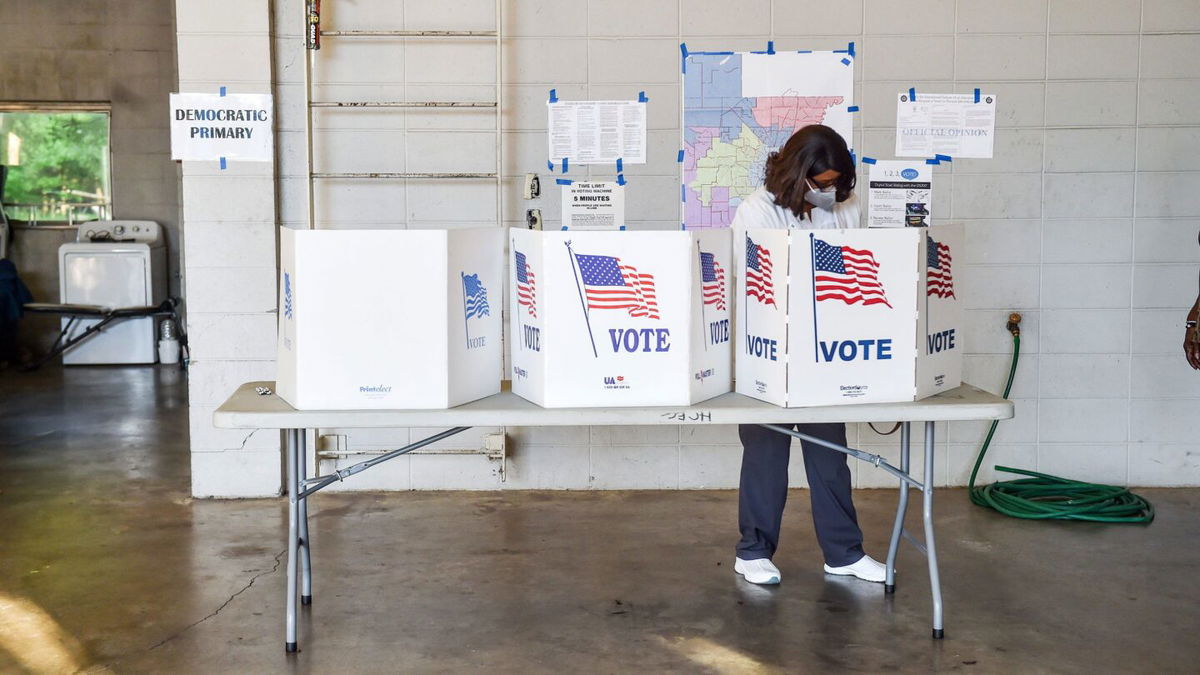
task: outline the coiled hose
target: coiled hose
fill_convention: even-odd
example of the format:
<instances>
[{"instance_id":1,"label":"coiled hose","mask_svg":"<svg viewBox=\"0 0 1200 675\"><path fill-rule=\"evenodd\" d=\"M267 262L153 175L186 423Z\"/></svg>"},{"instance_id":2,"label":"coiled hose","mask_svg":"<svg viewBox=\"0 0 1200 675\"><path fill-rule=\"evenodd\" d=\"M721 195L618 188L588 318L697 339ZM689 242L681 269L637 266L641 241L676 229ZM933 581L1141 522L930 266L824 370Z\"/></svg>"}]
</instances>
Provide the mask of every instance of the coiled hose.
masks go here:
<instances>
[{"instance_id":1,"label":"coiled hose","mask_svg":"<svg viewBox=\"0 0 1200 675\"><path fill-rule=\"evenodd\" d=\"M995 465L997 471L1028 476L1022 479L996 482L982 487L975 487L976 477L998 424L997 420L992 423L978 454L968 485L970 500L977 505L990 508L1010 517L1039 520L1052 519L1091 521L1095 522L1148 524L1154 520L1154 508L1149 501L1123 487L1077 481L1032 471ZM1020 315L1013 313L1006 327L1013 336L1013 352L1010 369L1003 396L1008 398L1014 379L1020 352Z\"/></svg>"}]
</instances>

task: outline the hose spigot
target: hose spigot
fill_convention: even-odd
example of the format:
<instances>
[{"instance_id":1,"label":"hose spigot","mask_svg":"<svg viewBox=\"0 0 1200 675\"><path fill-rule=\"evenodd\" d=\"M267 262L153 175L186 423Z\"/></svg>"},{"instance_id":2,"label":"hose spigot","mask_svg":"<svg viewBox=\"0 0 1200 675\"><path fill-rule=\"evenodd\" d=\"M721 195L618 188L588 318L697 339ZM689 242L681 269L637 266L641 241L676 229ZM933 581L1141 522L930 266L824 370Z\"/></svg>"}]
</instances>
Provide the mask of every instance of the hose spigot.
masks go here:
<instances>
[{"instance_id":1,"label":"hose spigot","mask_svg":"<svg viewBox=\"0 0 1200 675\"><path fill-rule=\"evenodd\" d=\"M1006 325L1006 329L1015 337L1020 337L1020 329L1019 325L1022 317L1019 313L1014 312L1009 315Z\"/></svg>"}]
</instances>

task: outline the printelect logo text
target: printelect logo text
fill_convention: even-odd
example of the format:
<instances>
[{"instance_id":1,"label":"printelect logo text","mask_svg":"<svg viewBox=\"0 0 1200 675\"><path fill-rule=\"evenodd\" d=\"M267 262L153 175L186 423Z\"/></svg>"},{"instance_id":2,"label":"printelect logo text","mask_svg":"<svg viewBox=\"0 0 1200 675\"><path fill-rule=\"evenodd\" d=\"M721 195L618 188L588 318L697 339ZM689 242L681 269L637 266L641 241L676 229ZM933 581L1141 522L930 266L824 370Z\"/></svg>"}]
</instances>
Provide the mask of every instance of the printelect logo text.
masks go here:
<instances>
[{"instance_id":1,"label":"printelect logo text","mask_svg":"<svg viewBox=\"0 0 1200 675\"><path fill-rule=\"evenodd\" d=\"M389 393L391 389L391 386L378 385L376 386L359 386L359 393Z\"/></svg>"}]
</instances>

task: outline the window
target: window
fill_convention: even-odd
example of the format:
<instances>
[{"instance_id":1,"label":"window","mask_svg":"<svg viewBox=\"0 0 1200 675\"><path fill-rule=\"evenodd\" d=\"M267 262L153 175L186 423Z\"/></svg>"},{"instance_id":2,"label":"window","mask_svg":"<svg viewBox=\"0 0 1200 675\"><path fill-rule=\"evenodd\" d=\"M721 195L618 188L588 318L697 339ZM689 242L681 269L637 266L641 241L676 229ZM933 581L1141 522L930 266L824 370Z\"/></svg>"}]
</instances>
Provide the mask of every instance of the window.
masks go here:
<instances>
[{"instance_id":1,"label":"window","mask_svg":"<svg viewBox=\"0 0 1200 675\"><path fill-rule=\"evenodd\" d=\"M65 105L45 104L0 104L0 163L9 167L2 194L4 211L10 220L27 222L54 221L73 223L111 219L110 134L110 109L104 104Z\"/></svg>"}]
</instances>

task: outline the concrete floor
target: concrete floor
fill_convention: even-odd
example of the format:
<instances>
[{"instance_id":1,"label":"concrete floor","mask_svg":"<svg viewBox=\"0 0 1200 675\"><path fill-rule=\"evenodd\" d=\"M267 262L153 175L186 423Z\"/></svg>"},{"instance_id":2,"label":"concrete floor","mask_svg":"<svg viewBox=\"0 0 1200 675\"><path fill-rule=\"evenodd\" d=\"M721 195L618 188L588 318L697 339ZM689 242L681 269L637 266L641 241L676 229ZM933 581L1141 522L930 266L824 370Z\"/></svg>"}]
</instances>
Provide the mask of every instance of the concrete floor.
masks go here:
<instances>
[{"instance_id":1,"label":"concrete floor","mask_svg":"<svg viewBox=\"0 0 1200 675\"><path fill-rule=\"evenodd\" d=\"M177 370L144 368L48 368L36 375L0 374L0 671L168 672L633 671L743 672L972 670L978 672L1196 672L1200 667L1200 599L1199 490L1145 490L1159 510L1152 527L1018 522L969 505L963 490L942 490L936 508L947 616L945 641L929 638L930 603L923 557L902 548L898 593L885 597L880 585L822 576L804 492L793 495L778 561L786 580L769 590L736 580L731 569L737 499L733 492L454 493L319 495L313 499L314 605L301 614L299 654L283 653L284 500L194 501L189 498L185 384ZM884 556L895 491L860 491L856 497L870 552Z\"/></svg>"}]
</instances>

